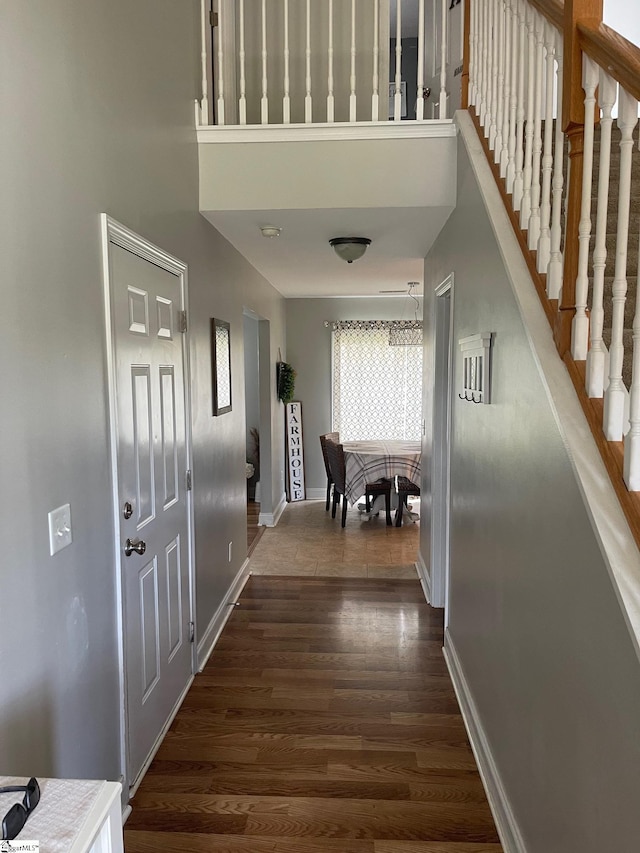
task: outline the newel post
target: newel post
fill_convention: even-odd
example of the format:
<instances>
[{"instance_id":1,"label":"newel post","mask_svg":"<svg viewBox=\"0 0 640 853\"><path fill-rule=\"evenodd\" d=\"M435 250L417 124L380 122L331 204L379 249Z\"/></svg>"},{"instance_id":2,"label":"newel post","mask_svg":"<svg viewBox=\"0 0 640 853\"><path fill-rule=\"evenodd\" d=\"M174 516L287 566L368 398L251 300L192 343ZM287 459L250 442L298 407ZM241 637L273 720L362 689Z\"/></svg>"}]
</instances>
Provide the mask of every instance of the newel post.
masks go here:
<instances>
[{"instance_id":1,"label":"newel post","mask_svg":"<svg viewBox=\"0 0 640 853\"><path fill-rule=\"evenodd\" d=\"M577 22L588 20L602 22L603 0L564 0L564 45L562 127L569 140L569 167L562 292L560 296L554 331L554 337L560 356L571 350L571 327L576 308L576 281L578 269L579 231L582 191L584 127L584 93L582 87L582 56L578 37Z\"/></svg>"}]
</instances>

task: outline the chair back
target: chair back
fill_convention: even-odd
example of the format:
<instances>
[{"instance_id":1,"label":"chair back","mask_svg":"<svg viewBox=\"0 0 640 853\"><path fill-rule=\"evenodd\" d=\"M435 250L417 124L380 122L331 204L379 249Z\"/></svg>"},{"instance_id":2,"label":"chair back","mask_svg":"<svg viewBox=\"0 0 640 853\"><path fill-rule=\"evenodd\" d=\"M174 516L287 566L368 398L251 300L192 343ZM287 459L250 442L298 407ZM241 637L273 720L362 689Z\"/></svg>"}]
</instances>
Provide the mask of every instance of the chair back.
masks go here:
<instances>
[{"instance_id":1,"label":"chair back","mask_svg":"<svg viewBox=\"0 0 640 853\"><path fill-rule=\"evenodd\" d=\"M332 480L329 464L328 455L326 448L326 442L331 441L335 443L339 443L339 432L331 432L319 436L321 445L322 451L326 474L328 479Z\"/></svg>"},{"instance_id":2,"label":"chair back","mask_svg":"<svg viewBox=\"0 0 640 853\"><path fill-rule=\"evenodd\" d=\"M334 485L334 487L340 494L344 494L346 481L345 458L342 444L327 440L326 445L329 463L329 468Z\"/></svg>"}]
</instances>

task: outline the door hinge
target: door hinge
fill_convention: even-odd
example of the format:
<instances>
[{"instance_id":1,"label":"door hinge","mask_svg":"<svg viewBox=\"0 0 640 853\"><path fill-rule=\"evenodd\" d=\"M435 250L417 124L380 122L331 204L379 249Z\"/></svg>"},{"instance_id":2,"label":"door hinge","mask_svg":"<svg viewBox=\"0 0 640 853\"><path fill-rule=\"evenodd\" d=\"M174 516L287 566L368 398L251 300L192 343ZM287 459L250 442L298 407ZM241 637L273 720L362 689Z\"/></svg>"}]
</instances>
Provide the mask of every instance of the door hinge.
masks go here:
<instances>
[{"instance_id":1,"label":"door hinge","mask_svg":"<svg viewBox=\"0 0 640 853\"><path fill-rule=\"evenodd\" d=\"M193 621L189 622L189 641L190 643L194 643L195 639L195 625Z\"/></svg>"},{"instance_id":2,"label":"door hinge","mask_svg":"<svg viewBox=\"0 0 640 853\"><path fill-rule=\"evenodd\" d=\"M179 328L180 332L185 333L187 330L187 314L186 310L179 311Z\"/></svg>"},{"instance_id":3,"label":"door hinge","mask_svg":"<svg viewBox=\"0 0 640 853\"><path fill-rule=\"evenodd\" d=\"M218 26L218 12L211 10L210 13L210 23L211 27L215 27L214 28Z\"/></svg>"},{"instance_id":4,"label":"door hinge","mask_svg":"<svg viewBox=\"0 0 640 853\"><path fill-rule=\"evenodd\" d=\"M185 486L187 491L193 490L192 489L192 473L190 469L189 468L186 472L185 477Z\"/></svg>"}]
</instances>

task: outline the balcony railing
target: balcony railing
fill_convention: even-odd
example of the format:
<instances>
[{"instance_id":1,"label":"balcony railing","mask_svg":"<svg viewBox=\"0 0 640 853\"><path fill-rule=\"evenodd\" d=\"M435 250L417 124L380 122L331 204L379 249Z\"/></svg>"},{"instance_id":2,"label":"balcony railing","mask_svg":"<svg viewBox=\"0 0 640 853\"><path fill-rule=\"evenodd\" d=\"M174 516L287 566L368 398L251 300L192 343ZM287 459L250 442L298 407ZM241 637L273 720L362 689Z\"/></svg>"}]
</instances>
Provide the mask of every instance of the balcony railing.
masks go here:
<instances>
[{"instance_id":1,"label":"balcony railing","mask_svg":"<svg viewBox=\"0 0 640 853\"><path fill-rule=\"evenodd\" d=\"M447 118L448 89L453 79L448 53L450 38L448 27L453 13L463 17L459 0L270 0L202 0L202 99L197 105L196 121L199 125L234 126L353 123L437 119Z\"/></svg>"}]
</instances>

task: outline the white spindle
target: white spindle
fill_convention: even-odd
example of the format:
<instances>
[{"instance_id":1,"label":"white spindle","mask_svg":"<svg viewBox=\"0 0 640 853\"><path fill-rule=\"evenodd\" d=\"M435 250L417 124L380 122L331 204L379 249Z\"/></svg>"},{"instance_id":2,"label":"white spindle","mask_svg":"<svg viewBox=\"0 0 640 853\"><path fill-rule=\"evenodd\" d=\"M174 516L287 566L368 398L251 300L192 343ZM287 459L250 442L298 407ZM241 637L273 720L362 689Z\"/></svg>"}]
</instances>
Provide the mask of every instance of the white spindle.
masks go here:
<instances>
[{"instance_id":1,"label":"white spindle","mask_svg":"<svg viewBox=\"0 0 640 853\"><path fill-rule=\"evenodd\" d=\"M448 56L447 44L448 8L447 0L442 0L442 20L441 33L442 37L441 50L440 86L439 105L439 112L438 117L442 119L447 117L447 103L446 80L446 75Z\"/></svg>"},{"instance_id":2,"label":"white spindle","mask_svg":"<svg viewBox=\"0 0 640 853\"><path fill-rule=\"evenodd\" d=\"M524 188L524 135L525 101L524 91L525 87L525 49L527 33L526 22L526 12L524 0L518 0L518 73L516 127L515 173L512 202L515 211L521 211Z\"/></svg>"},{"instance_id":3,"label":"white spindle","mask_svg":"<svg viewBox=\"0 0 640 853\"><path fill-rule=\"evenodd\" d=\"M479 0L475 0L470 7L470 48L469 71L469 104L475 106L477 115L477 86L479 78L477 54L478 52L478 28L479 10L480 4Z\"/></svg>"},{"instance_id":4,"label":"white spindle","mask_svg":"<svg viewBox=\"0 0 640 853\"><path fill-rule=\"evenodd\" d=\"M531 191L531 211L528 224L528 245L530 249L536 249L540 233L540 197L541 193L540 178L542 154L542 100L544 81L544 18L534 10L535 51L534 90L534 130L532 156Z\"/></svg>"},{"instance_id":5,"label":"white spindle","mask_svg":"<svg viewBox=\"0 0 640 853\"><path fill-rule=\"evenodd\" d=\"M528 229L531 210L531 194L534 126L535 62L535 37L533 16L534 10L529 6L526 11L527 25L527 88L525 138L525 150L523 174L523 192L520 213L520 225L522 229Z\"/></svg>"},{"instance_id":6,"label":"white spindle","mask_svg":"<svg viewBox=\"0 0 640 853\"><path fill-rule=\"evenodd\" d=\"M490 31L489 21L490 13L489 0L481 0L482 27L481 31L482 45L482 52L481 56L482 66L482 76L480 106L480 124L485 130L485 136L487 135L486 130L488 122L488 102L490 87L488 81L490 77L490 59L491 55L488 43Z\"/></svg>"},{"instance_id":7,"label":"white spindle","mask_svg":"<svg viewBox=\"0 0 640 853\"><path fill-rule=\"evenodd\" d=\"M397 121L401 120L401 69L402 47L401 37L402 5L402 0L396 0L396 28L395 51L395 77L394 100L394 120Z\"/></svg>"},{"instance_id":8,"label":"white spindle","mask_svg":"<svg viewBox=\"0 0 640 853\"><path fill-rule=\"evenodd\" d=\"M305 123L312 123L312 95L311 88L312 84L311 71L311 34L310 11L310 0L306 0L306 38L305 59L306 67L305 86L306 90L305 99Z\"/></svg>"},{"instance_id":9,"label":"white spindle","mask_svg":"<svg viewBox=\"0 0 640 853\"><path fill-rule=\"evenodd\" d=\"M595 92L598 82L598 69L595 63L583 54L583 88L585 92L584 107L584 141L581 210L578 233L579 237L578 266L576 280L576 309L572 324L572 355L575 360L585 360L587 355L589 334L589 321L587 309L589 278L588 270L591 229L591 209L595 105Z\"/></svg>"},{"instance_id":10,"label":"white spindle","mask_svg":"<svg viewBox=\"0 0 640 853\"><path fill-rule=\"evenodd\" d=\"M488 132L488 136L489 148L493 151L495 147L496 129L496 114L498 91L498 69L499 53L498 38L499 28L498 19L499 13L498 4L498 0L491 0L490 5L490 17L491 37L490 41L491 59L491 63L490 78L488 86L489 97L488 112L489 123ZM487 128L485 128L485 136L487 136Z\"/></svg>"},{"instance_id":11,"label":"white spindle","mask_svg":"<svg viewBox=\"0 0 640 853\"><path fill-rule=\"evenodd\" d=\"M283 61L284 67L283 90L283 124L290 124L290 60L289 37L289 0L283 0L284 6L283 12L284 14L284 44Z\"/></svg>"},{"instance_id":12,"label":"white spindle","mask_svg":"<svg viewBox=\"0 0 640 853\"><path fill-rule=\"evenodd\" d=\"M613 295L612 332L609 366L609 384L604 395L604 422L603 426L606 438L611 441L622 441L624 425L625 388L622 377L622 370L624 354L623 336L624 322L624 311L627 288L627 256L633 139L632 134L638 120L638 102L620 86L618 104L618 126L621 132L620 151L620 171L614 280L612 290Z\"/></svg>"},{"instance_id":13,"label":"white spindle","mask_svg":"<svg viewBox=\"0 0 640 853\"><path fill-rule=\"evenodd\" d=\"M200 103L199 124L204 125L209 125L208 75L207 72L208 61L207 48L207 32L209 31L208 12L209 7L207 0L201 0L201 51L202 97Z\"/></svg>"},{"instance_id":14,"label":"white spindle","mask_svg":"<svg viewBox=\"0 0 640 853\"><path fill-rule=\"evenodd\" d=\"M220 4L217 32L218 80L217 114L216 119L218 125L225 125L225 108L224 85L224 30L225 22L224 15L222 11L222 4Z\"/></svg>"},{"instance_id":15,"label":"white spindle","mask_svg":"<svg viewBox=\"0 0 640 853\"><path fill-rule=\"evenodd\" d=\"M542 191L540 209L540 235L537 248L537 268L540 273L546 273L550 258L550 226L551 204L551 185L553 165L553 130L554 106L553 102L555 71L555 33L551 23L545 22L545 48L546 52L545 75L545 117L542 166Z\"/></svg>"},{"instance_id":16,"label":"white spindle","mask_svg":"<svg viewBox=\"0 0 640 853\"><path fill-rule=\"evenodd\" d=\"M373 0L374 11L373 58L372 89L372 121L377 121L379 118L379 28L379 0Z\"/></svg>"},{"instance_id":17,"label":"white spindle","mask_svg":"<svg viewBox=\"0 0 640 853\"><path fill-rule=\"evenodd\" d=\"M333 66L334 58L333 35L333 0L328 0L328 68L327 91L327 123L334 123L334 79Z\"/></svg>"},{"instance_id":18,"label":"white spindle","mask_svg":"<svg viewBox=\"0 0 640 853\"><path fill-rule=\"evenodd\" d=\"M505 28L504 11L504 0L495 0L497 19L495 49L497 53L497 71L495 108L496 127L494 139L494 162L499 164L501 155L503 136L504 98L504 32Z\"/></svg>"},{"instance_id":19,"label":"white spindle","mask_svg":"<svg viewBox=\"0 0 640 853\"><path fill-rule=\"evenodd\" d=\"M509 119L511 80L511 36L512 0L505 0L503 23L503 34L504 56L503 64L504 68L503 97L501 147L499 156L500 170L501 177L505 178L508 165Z\"/></svg>"},{"instance_id":20,"label":"white spindle","mask_svg":"<svg viewBox=\"0 0 640 853\"><path fill-rule=\"evenodd\" d=\"M508 193L513 194L515 175L516 141L517 95L518 47L519 32L518 0L512 0L511 7L510 67L509 110L508 150L506 176L506 188Z\"/></svg>"},{"instance_id":21,"label":"white spindle","mask_svg":"<svg viewBox=\"0 0 640 853\"><path fill-rule=\"evenodd\" d=\"M556 108L553 175L552 182L552 202L550 244L550 260L547 272L547 294L550 299L558 299L561 293L563 277L563 259L561 249L562 234L561 221L563 198L564 138L562 127L562 89L563 67L563 42L561 33L554 31L555 41L555 53L557 65L556 74Z\"/></svg>"},{"instance_id":22,"label":"white spindle","mask_svg":"<svg viewBox=\"0 0 640 853\"><path fill-rule=\"evenodd\" d=\"M268 124L268 88L267 65L267 50L266 11L266 0L262 0L262 47L261 51L262 65L262 86L261 109L261 124Z\"/></svg>"},{"instance_id":23,"label":"white spindle","mask_svg":"<svg viewBox=\"0 0 640 853\"><path fill-rule=\"evenodd\" d=\"M419 0L418 15L418 54L417 77L416 108L416 120L423 120L424 116L424 98L423 93L425 85L424 72L424 38L425 34L424 15L424 0Z\"/></svg>"},{"instance_id":24,"label":"white spindle","mask_svg":"<svg viewBox=\"0 0 640 853\"><path fill-rule=\"evenodd\" d=\"M351 58L350 75L349 119L351 123L356 121L356 108L357 104L356 91L356 0L351 0L351 45L350 54Z\"/></svg>"},{"instance_id":25,"label":"white spindle","mask_svg":"<svg viewBox=\"0 0 640 853\"><path fill-rule=\"evenodd\" d=\"M244 6L245 0L240 0L239 5L239 53L240 75L239 117L239 121L241 125L246 125L247 120L246 87L246 62L245 39L245 10Z\"/></svg>"},{"instance_id":26,"label":"white spindle","mask_svg":"<svg viewBox=\"0 0 640 853\"><path fill-rule=\"evenodd\" d=\"M632 354L631 377L629 408L629 429L624 438L624 453L623 476L628 489L632 491L640 491L640 307L636 299L636 307L634 315L632 330ZM636 275L636 289L640 278Z\"/></svg>"},{"instance_id":27,"label":"white spindle","mask_svg":"<svg viewBox=\"0 0 640 853\"><path fill-rule=\"evenodd\" d=\"M617 94L617 84L603 71L599 70L598 97L601 109L600 132L600 146L597 205L594 248L593 253L593 290L590 317L590 346L587 354L586 375L586 388L588 396L594 398L601 398L604 392L606 369L606 351L603 339L604 315L604 282L607 254L606 243L611 151L612 110Z\"/></svg>"}]
</instances>

